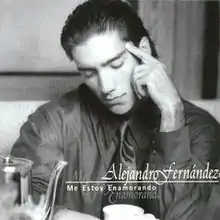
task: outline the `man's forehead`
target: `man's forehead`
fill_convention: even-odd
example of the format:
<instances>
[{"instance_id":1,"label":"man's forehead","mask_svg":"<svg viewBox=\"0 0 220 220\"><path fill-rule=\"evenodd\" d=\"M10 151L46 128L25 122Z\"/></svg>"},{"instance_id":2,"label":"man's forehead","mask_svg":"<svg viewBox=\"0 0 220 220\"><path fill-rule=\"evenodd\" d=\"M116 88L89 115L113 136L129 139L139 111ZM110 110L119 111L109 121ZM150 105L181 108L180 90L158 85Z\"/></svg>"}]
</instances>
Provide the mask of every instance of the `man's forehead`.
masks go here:
<instances>
[{"instance_id":1,"label":"man's forehead","mask_svg":"<svg viewBox=\"0 0 220 220\"><path fill-rule=\"evenodd\" d=\"M104 63L110 59L114 58L116 56L121 53L125 50L125 42L122 40L117 31L110 31L103 33L99 34L95 34L89 37L85 42L78 45L73 49L73 55L74 59L78 64L83 65L91 65Z\"/></svg>"}]
</instances>

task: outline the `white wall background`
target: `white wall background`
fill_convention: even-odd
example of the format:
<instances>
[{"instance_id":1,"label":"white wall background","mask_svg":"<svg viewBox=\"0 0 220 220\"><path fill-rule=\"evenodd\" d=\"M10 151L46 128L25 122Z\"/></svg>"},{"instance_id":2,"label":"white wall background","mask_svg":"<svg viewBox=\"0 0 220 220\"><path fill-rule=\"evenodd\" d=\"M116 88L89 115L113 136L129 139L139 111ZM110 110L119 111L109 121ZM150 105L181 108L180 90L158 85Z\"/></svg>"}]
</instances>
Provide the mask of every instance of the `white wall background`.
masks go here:
<instances>
[{"instance_id":1,"label":"white wall background","mask_svg":"<svg viewBox=\"0 0 220 220\"><path fill-rule=\"evenodd\" d=\"M177 87L184 98L193 99L198 99L201 97L202 79L203 46L204 28L204 1L186 1L182 0L178 1L170 0L171 1L161 0L148 0L146 1L140 1L139 9L140 15L146 27L149 29L162 61L166 66L169 72L172 74Z\"/></svg>"},{"instance_id":2,"label":"white wall background","mask_svg":"<svg viewBox=\"0 0 220 220\"><path fill-rule=\"evenodd\" d=\"M68 15L79 3L85 0L1 0L0 3L0 71L15 71L30 70L35 71L48 70L52 71L67 70L73 70L74 64L69 62L62 49L60 43L60 36L62 27Z\"/></svg>"}]
</instances>

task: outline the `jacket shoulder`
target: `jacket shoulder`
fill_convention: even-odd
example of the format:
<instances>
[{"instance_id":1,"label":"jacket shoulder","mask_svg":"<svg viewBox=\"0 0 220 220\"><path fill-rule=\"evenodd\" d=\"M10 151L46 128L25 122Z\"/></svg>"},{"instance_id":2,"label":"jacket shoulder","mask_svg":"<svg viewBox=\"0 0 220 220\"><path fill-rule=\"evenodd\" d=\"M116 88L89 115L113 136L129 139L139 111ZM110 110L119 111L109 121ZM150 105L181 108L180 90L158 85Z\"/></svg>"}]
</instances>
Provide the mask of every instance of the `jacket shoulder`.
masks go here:
<instances>
[{"instance_id":1,"label":"jacket shoulder","mask_svg":"<svg viewBox=\"0 0 220 220\"><path fill-rule=\"evenodd\" d=\"M220 150L219 145L220 147L220 126L218 122L216 120L210 113L205 110L198 107L193 104L188 102L189 103L185 103L185 108L186 122L189 126L190 136L191 150L194 155L199 158L203 161L209 161L213 164L217 163L217 161L219 161Z\"/></svg>"},{"instance_id":2,"label":"jacket shoulder","mask_svg":"<svg viewBox=\"0 0 220 220\"><path fill-rule=\"evenodd\" d=\"M200 125L205 125L209 126L214 127L217 129L220 129L220 125L217 121L209 112L204 109L203 109L188 101L184 101L184 103L185 115L187 124L191 125L195 124Z\"/></svg>"},{"instance_id":3,"label":"jacket shoulder","mask_svg":"<svg viewBox=\"0 0 220 220\"><path fill-rule=\"evenodd\" d=\"M81 125L81 102L79 97L78 90L74 90L63 95L63 96L56 100L50 101L46 103L41 106L32 114L28 117L28 120L33 122L38 125L38 127L42 129L43 130L50 127L59 131L63 130L64 128L69 129L70 129L76 133L80 133ZM66 133L68 132L66 131L61 131Z\"/></svg>"}]
</instances>

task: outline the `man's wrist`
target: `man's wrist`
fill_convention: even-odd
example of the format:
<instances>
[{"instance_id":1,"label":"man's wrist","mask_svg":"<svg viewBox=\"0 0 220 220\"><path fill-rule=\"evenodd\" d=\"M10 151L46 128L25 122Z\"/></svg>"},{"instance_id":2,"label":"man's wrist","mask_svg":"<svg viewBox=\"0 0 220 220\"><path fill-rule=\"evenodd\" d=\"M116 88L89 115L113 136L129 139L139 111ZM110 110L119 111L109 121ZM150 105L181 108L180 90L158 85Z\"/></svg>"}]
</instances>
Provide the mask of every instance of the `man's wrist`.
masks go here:
<instances>
[{"instance_id":1,"label":"man's wrist","mask_svg":"<svg viewBox=\"0 0 220 220\"><path fill-rule=\"evenodd\" d=\"M183 103L182 102L178 102L178 103L174 105L170 105L170 107L162 108L161 111L161 118L160 131L163 132L168 132L177 130L185 126L185 119Z\"/></svg>"}]
</instances>

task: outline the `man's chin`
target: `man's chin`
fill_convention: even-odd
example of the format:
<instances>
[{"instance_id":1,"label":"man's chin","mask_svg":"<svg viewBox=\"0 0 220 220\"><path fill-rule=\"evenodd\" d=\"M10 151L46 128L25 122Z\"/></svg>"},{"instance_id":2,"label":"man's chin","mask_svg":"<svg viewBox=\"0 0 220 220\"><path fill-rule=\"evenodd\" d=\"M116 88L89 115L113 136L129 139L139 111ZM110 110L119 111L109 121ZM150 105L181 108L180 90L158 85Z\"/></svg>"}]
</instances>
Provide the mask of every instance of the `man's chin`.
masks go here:
<instances>
[{"instance_id":1,"label":"man's chin","mask_svg":"<svg viewBox=\"0 0 220 220\"><path fill-rule=\"evenodd\" d=\"M130 114L130 111L131 113L134 106L119 106L121 107L115 106L117 107L112 107L110 110L111 112L117 115L125 115Z\"/></svg>"},{"instance_id":2,"label":"man's chin","mask_svg":"<svg viewBox=\"0 0 220 220\"><path fill-rule=\"evenodd\" d=\"M144 101L148 99L149 97L146 96L145 98L138 101L131 106L115 106L110 109L109 110L113 113L117 115L125 116L129 116L128 117L132 115L141 105Z\"/></svg>"}]
</instances>

